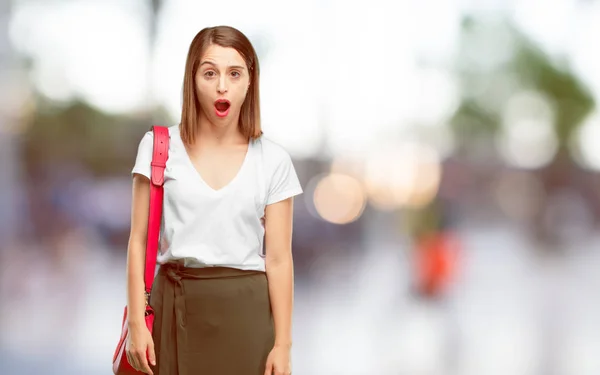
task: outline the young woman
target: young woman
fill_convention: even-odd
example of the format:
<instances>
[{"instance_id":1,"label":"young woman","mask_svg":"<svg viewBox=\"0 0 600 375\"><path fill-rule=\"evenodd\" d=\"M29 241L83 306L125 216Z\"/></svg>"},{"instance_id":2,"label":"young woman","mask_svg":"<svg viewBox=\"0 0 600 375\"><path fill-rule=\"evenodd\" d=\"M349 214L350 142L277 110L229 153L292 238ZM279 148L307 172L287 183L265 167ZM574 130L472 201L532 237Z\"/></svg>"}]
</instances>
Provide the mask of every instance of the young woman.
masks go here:
<instances>
[{"instance_id":1,"label":"young woman","mask_svg":"<svg viewBox=\"0 0 600 375\"><path fill-rule=\"evenodd\" d=\"M290 374L291 326L293 302L293 270L291 249L293 197L303 192L289 154L280 146L264 136L260 124L258 59L250 41L239 31L230 27L221 26L203 29L193 39L188 53L184 79L182 117L179 125L169 127L169 155L165 171L163 217L158 258L159 268L149 301L156 313L152 335L144 324L144 297L143 275L153 140L153 132L147 132L141 140L133 171L133 198L131 231L128 249L128 300L130 336L126 352L130 362L137 370L156 375L255 375Z\"/></svg>"}]
</instances>

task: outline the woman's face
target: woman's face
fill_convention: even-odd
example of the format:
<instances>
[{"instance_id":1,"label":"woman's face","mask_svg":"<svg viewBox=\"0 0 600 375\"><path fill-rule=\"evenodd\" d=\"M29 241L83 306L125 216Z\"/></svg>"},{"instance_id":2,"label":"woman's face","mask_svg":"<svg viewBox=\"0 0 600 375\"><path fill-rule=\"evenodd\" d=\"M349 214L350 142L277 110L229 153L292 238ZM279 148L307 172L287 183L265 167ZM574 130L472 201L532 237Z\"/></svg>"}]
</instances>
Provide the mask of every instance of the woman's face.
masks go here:
<instances>
[{"instance_id":1,"label":"woman's face","mask_svg":"<svg viewBox=\"0 0 600 375\"><path fill-rule=\"evenodd\" d=\"M205 52L201 59L195 78L196 87L201 108L204 114L212 124L227 124L238 120L240 111L248 90L250 79L249 72L243 58L235 49L222 47L212 44Z\"/></svg>"}]
</instances>

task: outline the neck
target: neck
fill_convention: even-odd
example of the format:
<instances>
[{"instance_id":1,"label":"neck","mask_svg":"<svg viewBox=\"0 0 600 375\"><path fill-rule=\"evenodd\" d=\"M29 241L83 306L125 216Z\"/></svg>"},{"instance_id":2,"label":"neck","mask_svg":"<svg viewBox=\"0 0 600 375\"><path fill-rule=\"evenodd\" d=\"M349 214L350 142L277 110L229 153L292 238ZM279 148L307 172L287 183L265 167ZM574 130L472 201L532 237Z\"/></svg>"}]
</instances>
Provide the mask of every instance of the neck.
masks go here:
<instances>
[{"instance_id":1,"label":"neck","mask_svg":"<svg viewBox=\"0 0 600 375\"><path fill-rule=\"evenodd\" d=\"M198 124L198 141L205 145L220 145L235 144L246 140L243 140L243 136L239 131L237 125L239 121L237 118L227 122L217 125L213 123L201 112Z\"/></svg>"}]
</instances>

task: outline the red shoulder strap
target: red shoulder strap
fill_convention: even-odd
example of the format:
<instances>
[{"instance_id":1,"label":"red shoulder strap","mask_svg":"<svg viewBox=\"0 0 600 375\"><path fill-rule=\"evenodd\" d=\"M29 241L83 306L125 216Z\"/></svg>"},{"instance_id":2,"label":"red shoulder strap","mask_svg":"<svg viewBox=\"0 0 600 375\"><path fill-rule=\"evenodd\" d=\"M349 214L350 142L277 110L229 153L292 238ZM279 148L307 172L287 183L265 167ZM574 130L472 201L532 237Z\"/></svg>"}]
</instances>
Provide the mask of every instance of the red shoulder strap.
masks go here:
<instances>
[{"instance_id":1,"label":"red shoulder strap","mask_svg":"<svg viewBox=\"0 0 600 375\"><path fill-rule=\"evenodd\" d=\"M145 271L144 278L146 295L149 295L151 290L155 275L160 228L162 219L164 173L168 157L169 143L169 135L168 128L163 126L153 126L152 128L154 135L153 154L151 166L150 200L145 261Z\"/></svg>"}]
</instances>

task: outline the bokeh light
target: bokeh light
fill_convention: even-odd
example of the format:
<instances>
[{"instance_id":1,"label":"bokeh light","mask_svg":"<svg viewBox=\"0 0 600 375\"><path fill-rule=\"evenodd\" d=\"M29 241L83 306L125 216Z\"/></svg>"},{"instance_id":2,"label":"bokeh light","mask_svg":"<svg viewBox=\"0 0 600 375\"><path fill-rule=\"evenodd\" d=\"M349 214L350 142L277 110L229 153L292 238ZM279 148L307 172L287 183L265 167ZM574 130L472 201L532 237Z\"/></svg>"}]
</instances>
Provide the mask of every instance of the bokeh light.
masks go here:
<instances>
[{"instance_id":1,"label":"bokeh light","mask_svg":"<svg viewBox=\"0 0 600 375\"><path fill-rule=\"evenodd\" d=\"M570 147L571 153L578 164L585 168L596 171L600 171L600 116L597 111L586 119L574 135L570 143Z\"/></svg>"},{"instance_id":2,"label":"bokeh light","mask_svg":"<svg viewBox=\"0 0 600 375\"><path fill-rule=\"evenodd\" d=\"M401 207L421 207L427 204L436 196L441 178L441 172L440 155L434 148L425 144L416 142L401 142L390 148L384 147L376 151L366 160L365 175L365 181L370 203L382 210L390 210Z\"/></svg>"},{"instance_id":3,"label":"bokeh light","mask_svg":"<svg viewBox=\"0 0 600 375\"><path fill-rule=\"evenodd\" d=\"M366 196L362 184L356 179L350 176L341 174L329 174L322 178L318 183L314 191L314 204L317 211L321 218L332 223L339 224L347 224L359 218L365 208L366 202Z\"/></svg>"},{"instance_id":4,"label":"bokeh light","mask_svg":"<svg viewBox=\"0 0 600 375\"><path fill-rule=\"evenodd\" d=\"M558 141L553 127L554 121L554 114L551 104L542 94L534 92L521 92L511 97L506 105L502 114L502 127L496 140L498 149L501 156L509 165L520 168L533 169L542 167L552 160L558 148Z\"/></svg>"}]
</instances>

